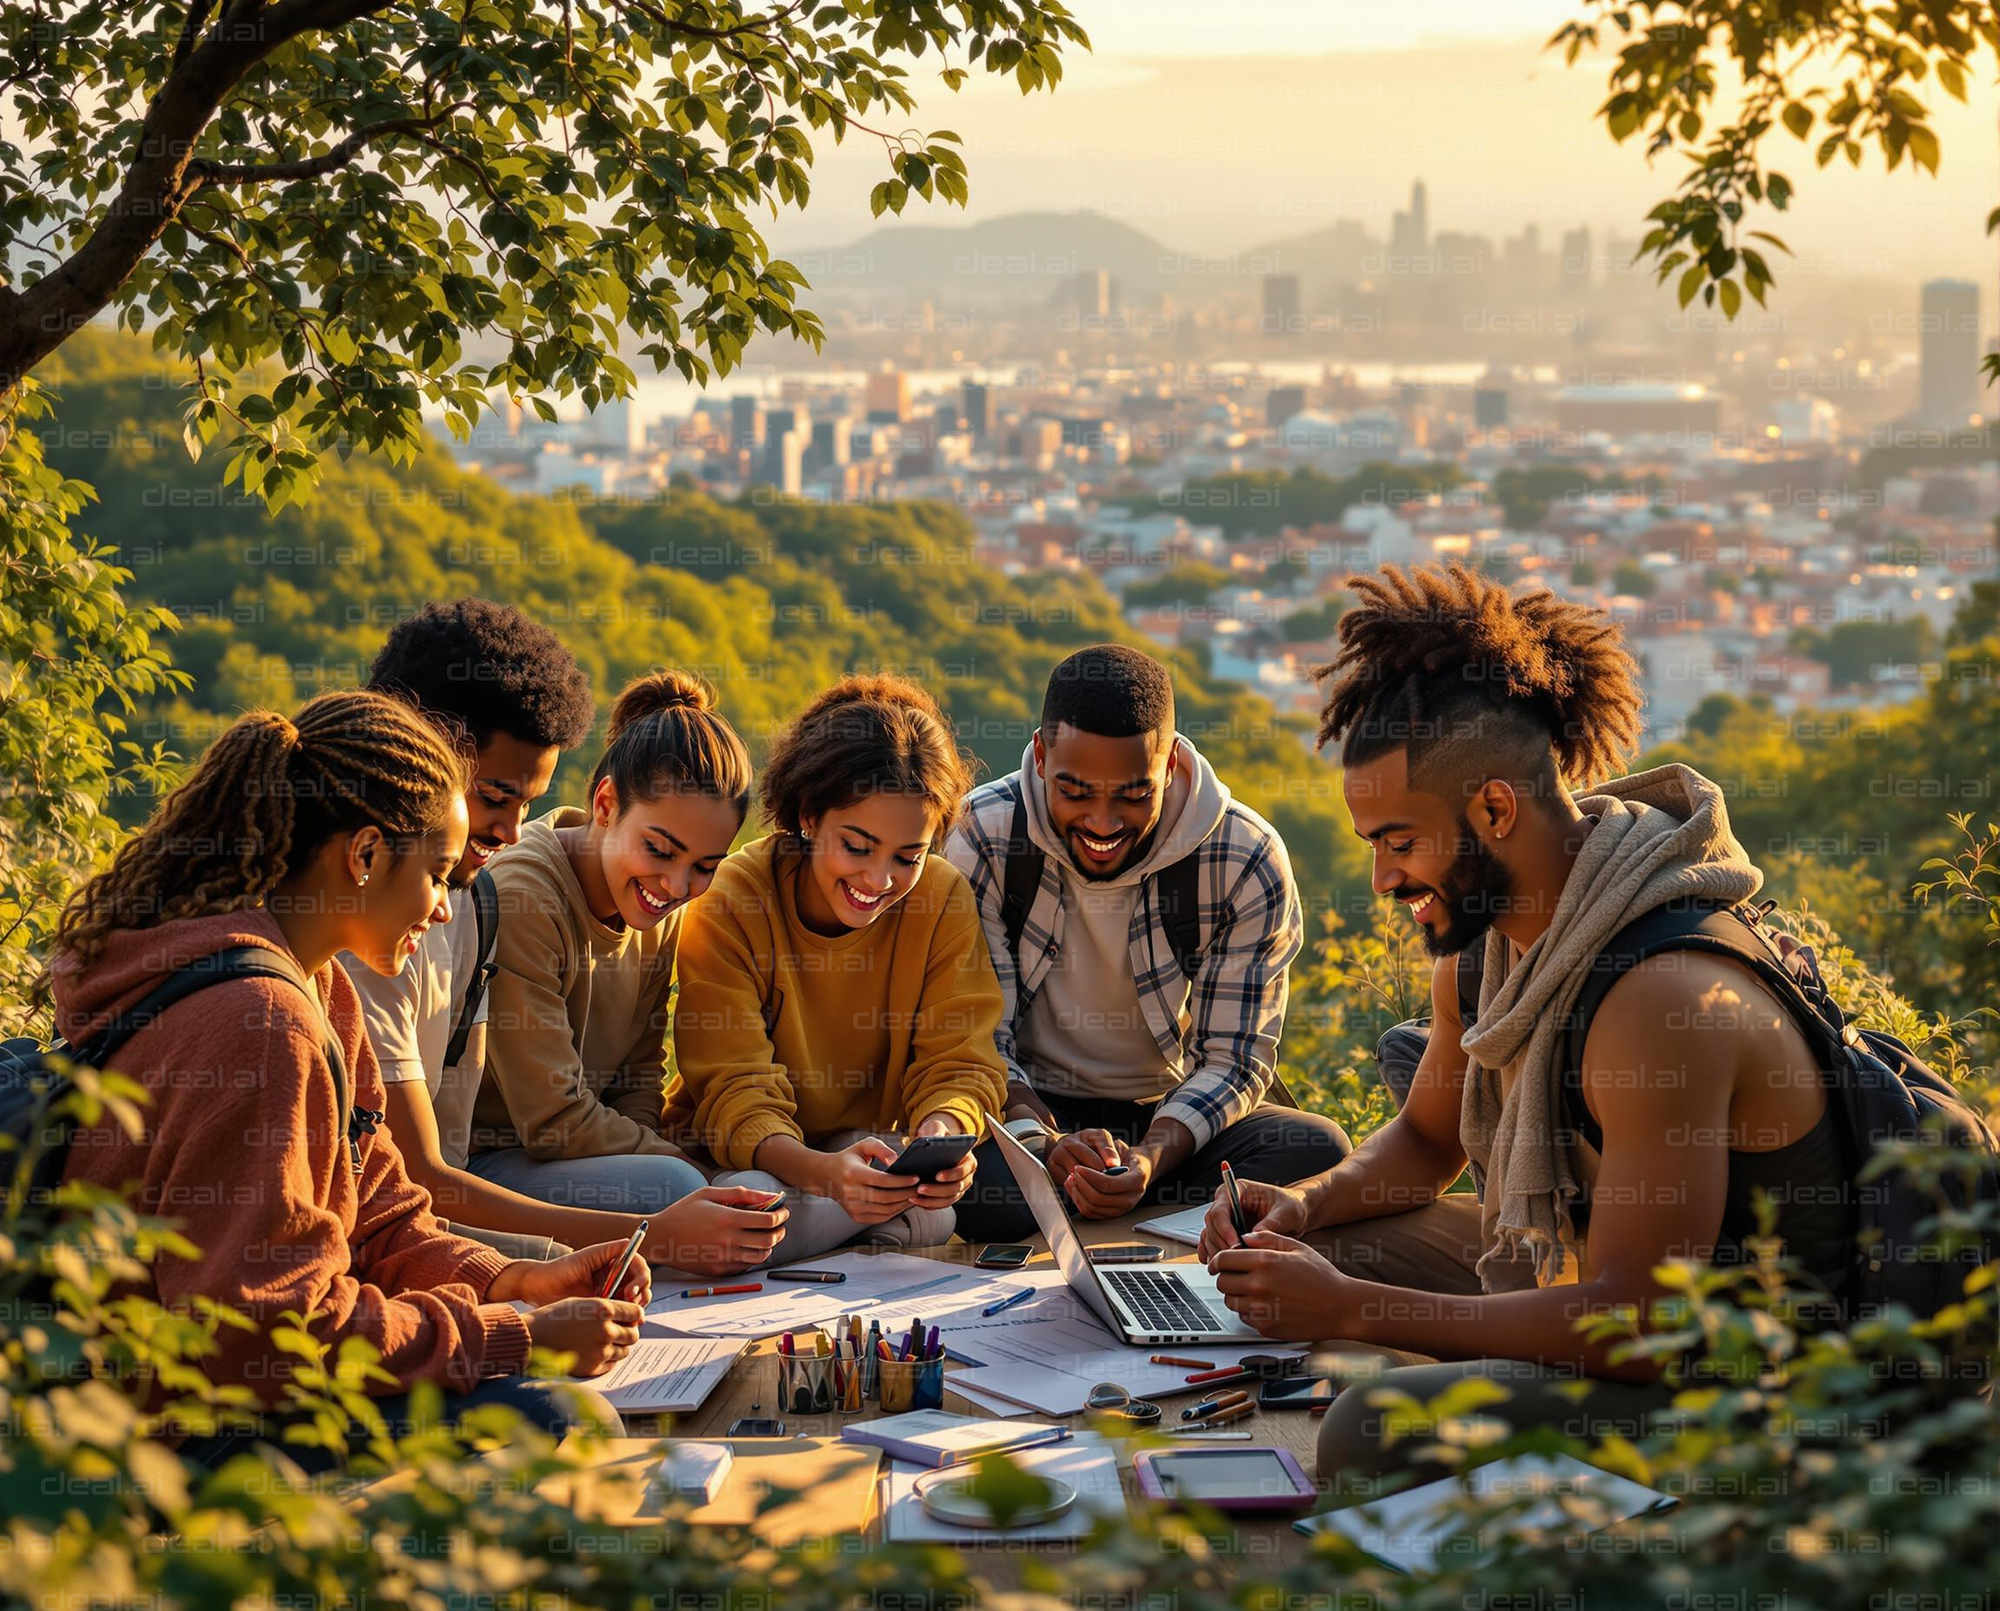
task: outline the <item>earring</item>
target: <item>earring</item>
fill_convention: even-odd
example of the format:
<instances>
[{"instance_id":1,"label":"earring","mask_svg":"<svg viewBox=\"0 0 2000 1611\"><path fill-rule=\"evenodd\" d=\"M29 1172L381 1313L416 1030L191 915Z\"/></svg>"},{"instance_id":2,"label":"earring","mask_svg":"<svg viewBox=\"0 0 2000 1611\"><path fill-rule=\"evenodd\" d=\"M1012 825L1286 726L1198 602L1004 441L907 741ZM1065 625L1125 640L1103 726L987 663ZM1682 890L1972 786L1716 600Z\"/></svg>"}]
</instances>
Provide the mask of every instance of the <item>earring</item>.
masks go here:
<instances>
[{"instance_id":1,"label":"earring","mask_svg":"<svg viewBox=\"0 0 2000 1611\"><path fill-rule=\"evenodd\" d=\"M371 875L364 873L357 881L359 887L365 887L369 881Z\"/></svg>"}]
</instances>

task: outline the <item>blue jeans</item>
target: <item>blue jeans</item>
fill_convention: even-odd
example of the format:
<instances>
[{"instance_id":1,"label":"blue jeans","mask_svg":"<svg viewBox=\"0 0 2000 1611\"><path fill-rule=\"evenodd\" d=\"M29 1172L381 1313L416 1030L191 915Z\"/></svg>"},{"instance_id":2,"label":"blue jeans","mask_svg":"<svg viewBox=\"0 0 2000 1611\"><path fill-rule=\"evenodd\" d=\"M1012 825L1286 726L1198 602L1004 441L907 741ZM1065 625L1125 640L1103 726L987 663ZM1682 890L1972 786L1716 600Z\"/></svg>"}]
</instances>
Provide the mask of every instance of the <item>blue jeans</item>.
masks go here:
<instances>
[{"instance_id":1,"label":"blue jeans","mask_svg":"<svg viewBox=\"0 0 2000 1611\"><path fill-rule=\"evenodd\" d=\"M623 1435L623 1421L607 1401L595 1391L555 1381L518 1376L491 1379L468 1392L443 1395L444 1421L452 1423L468 1410L496 1403L517 1409L529 1424L558 1437L591 1420L599 1422L610 1436ZM298 1416L270 1415L258 1427L187 1439L178 1449L183 1458L198 1466L213 1470L238 1453L252 1452L262 1442L281 1448L310 1476L327 1472L340 1463L339 1453L321 1446L285 1444L281 1429ZM409 1394L380 1399L377 1405L391 1429L400 1435L414 1428ZM365 1435L357 1426L350 1431L349 1455L362 1451Z\"/></svg>"},{"instance_id":2,"label":"blue jeans","mask_svg":"<svg viewBox=\"0 0 2000 1611\"><path fill-rule=\"evenodd\" d=\"M539 1161L517 1146L475 1153L468 1158L466 1169L490 1182L558 1206L646 1214L656 1213L708 1183L701 1170L685 1159L661 1154L616 1154L573 1159Z\"/></svg>"}]
</instances>

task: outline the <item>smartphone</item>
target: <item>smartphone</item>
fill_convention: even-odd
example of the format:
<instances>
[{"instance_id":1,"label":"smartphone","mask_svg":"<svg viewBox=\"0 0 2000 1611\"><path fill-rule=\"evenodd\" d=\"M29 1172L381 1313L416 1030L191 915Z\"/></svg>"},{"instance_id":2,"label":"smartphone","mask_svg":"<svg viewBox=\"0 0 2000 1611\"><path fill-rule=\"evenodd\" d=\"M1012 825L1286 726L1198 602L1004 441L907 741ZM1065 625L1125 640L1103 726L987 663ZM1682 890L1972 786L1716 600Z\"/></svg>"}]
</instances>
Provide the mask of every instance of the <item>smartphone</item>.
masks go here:
<instances>
[{"instance_id":1,"label":"smartphone","mask_svg":"<svg viewBox=\"0 0 2000 1611\"><path fill-rule=\"evenodd\" d=\"M992 1269L1018 1269L1024 1266L1032 1255L1033 1249L1029 1244L989 1244L980 1251L973 1262L978 1267Z\"/></svg>"},{"instance_id":2,"label":"smartphone","mask_svg":"<svg viewBox=\"0 0 2000 1611\"><path fill-rule=\"evenodd\" d=\"M915 1138L892 1163L877 1166L887 1174L914 1176L922 1183L934 1183L942 1173L960 1162L974 1149L977 1137L967 1134Z\"/></svg>"},{"instance_id":3,"label":"smartphone","mask_svg":"<svg viewBox=\"0 0 2000 1611\"><path fill-rule=\"evenodd\" d=\"M1158 1262L1162 1257L1162 1249L1154 1245L1135 1242L1105 1244L1087 1249L1092 1264L1128 1264Z\"/></svg>"},{"instance_id":4,"label":"smartphone","mask_svg":"<svg viewBox=\"0 0 2000 1611\"><path fill-rule=\"evenodd\" d=\"M758 1211L768 1213L774 1212L785 1204L789 1189L781 1189L772 1196L767 1202L760 1206Z\"/></svg>"},{"instance_id":5,"label":"smartphone","mask_svg":"<svg viewBox=\"0 0 2000 1611\"><path fill-rule=\"evenodd\" d=\"M1266 1408L1307 1409L1321 1408L1332 1403L1338 1391L1338 1384L1331 1378L1292 1377L1265 1380L1260 1387L1259 1405Z\"/></svg>"},{"instance_id":6,"label":"smartphone","mask_svg":"<svg viewBox=\"0 0 2000 1611\"><path fill-rule=\"evenodd\" d=\"M737 1418L728 1428L727 1437L776 1437L784 1435L784 1422L780 1418L747 1416Z\"/></svg>"}]
</instances>

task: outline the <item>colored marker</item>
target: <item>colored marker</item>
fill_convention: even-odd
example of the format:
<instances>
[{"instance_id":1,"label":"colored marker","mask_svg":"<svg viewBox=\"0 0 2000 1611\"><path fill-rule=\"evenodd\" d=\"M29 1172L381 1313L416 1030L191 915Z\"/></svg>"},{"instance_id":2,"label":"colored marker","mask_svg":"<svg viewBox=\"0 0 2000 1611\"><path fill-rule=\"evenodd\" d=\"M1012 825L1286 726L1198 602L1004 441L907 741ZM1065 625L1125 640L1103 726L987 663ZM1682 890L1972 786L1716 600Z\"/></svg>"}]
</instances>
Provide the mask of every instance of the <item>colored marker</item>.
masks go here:
<instances>
[{"instance_id":1,"label":"colored marker","mask_svg":"<svg viewBox=\"0 0 2000 1611\"><path fill-rule=\"evenodd\" d=\"M848 1278L846 1272L800 1269L767 1271L768 1279L807 1282L822 1284L843 1284Z\"/></svg>"},{"instance_id":2,"label":"colored marker","mask_svg":"<svg viewBox=\"0 0 2000 1611\"><path fill-rule=\"evenodd\" d=\"M716 1296L758 1292L762 1290L762 1283L743 1284L683 1289L679 1295L683 1298Z\"/></svg>"},{"instance_id":3,"label":"colored marker","mask_svg":"<svg viewBox=\"0 0 2000 1611\"><path fill-rule=\"evenodd\" d=\"M1199 1370L1211 1370L1216 1368L1215 1362L1162 1354L1149 1355L1150 1363Z\"/></svg>"},{"instance_id":4,"label":"colored marker","mask_svg":"<svg viewBox=\"0 0 2000 1611\"><path fill-rule=\"evenodd\" d=\"M1011 1295L982 1309L982 1316L991 1317L1027 1300L1035 1294L1036 1288L1022 1289Z\"/></svg>"}]
</instances>

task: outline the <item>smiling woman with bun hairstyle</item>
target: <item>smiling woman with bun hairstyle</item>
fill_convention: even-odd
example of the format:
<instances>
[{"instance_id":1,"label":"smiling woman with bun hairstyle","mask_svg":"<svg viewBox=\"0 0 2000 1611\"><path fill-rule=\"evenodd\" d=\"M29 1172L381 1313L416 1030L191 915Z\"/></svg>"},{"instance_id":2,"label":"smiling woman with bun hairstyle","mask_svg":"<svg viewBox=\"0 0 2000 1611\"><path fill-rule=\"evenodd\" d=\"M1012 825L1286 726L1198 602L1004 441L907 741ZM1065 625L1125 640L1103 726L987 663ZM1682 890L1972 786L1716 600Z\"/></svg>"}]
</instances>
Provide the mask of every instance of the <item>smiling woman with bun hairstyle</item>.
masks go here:
<instances>
[{"instance_id":1,"label":"smiling woman with bun hairstyle","mask_svg":"<svg viewBox=\"0 0 2000 1611\"><path fill-rule=\"evenodd\" d=\"M646 1214L653 1220L644 1252L652 1263L711 1273L739 1270L768 1259L782 1233L785 1211L764 1212L769 1192L713 1184L675 1143L666 1115L668 1002L683 911L709 884L746 815L753 780L748 754L703 682L669 669L635 679L618 696L585 807L562 807L527 825L519 842L493 861L501 918L487 1034L487 1067L474 1115L470 1171L551 1204Z\"/></svg>"}]
</instances>

